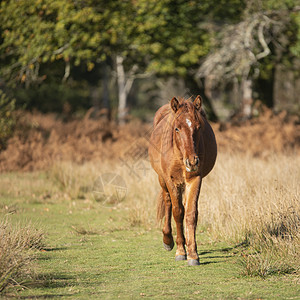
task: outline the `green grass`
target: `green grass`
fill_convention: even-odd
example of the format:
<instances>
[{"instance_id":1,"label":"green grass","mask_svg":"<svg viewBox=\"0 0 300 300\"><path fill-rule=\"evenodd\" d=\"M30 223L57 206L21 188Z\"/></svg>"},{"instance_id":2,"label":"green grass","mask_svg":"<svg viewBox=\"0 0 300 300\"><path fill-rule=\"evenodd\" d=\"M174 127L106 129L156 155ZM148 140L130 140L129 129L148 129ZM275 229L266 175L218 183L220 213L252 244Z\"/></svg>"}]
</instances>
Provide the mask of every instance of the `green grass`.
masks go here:
<instances>
[{"instance_id":1,"label":"green grass","mask_svg":"<svg viewBox=\"0 0 300 300\"><path fill-rule=\"evenodd\" d=\"M12 222L30 221L45 232L45 249L39 252L36 261L36 279L23 288L7 290L8 295L26 298L42 298L47 297L73 299L137 299L142 298L169 299L299 299L299 278L295 275L274 275L266 278L243 276L243 268L240 262L242 251L237 247L220 242L211 242L208 233L198 230L197 236L201 265L197 267L188 267L186 262L174 262L175 249L171 252L167 252L163 249L161 231L156 227L131 226L128 207L124 205L108 208L91 199L70 199L53 183L48 180L46 173L27 173L23 174L1 174L0 179L0 211L2 216L9 214Z\"/></svg>"}]
</instances>

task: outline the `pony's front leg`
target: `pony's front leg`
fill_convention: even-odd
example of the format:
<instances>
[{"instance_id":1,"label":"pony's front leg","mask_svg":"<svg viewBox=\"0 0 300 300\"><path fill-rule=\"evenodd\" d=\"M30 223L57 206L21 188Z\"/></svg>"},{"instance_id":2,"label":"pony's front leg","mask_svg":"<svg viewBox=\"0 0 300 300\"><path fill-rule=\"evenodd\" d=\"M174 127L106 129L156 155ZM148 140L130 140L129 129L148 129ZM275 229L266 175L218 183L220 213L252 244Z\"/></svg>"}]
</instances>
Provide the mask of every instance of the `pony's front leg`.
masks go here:
<instances>
[{"instance_id":1,"label":"pony's front leg","mask_svg":"<svg viewBox=\"0 0 300 300\"><path fill-rule=\"evenodd\" d=\"M176 224L177 234L176 241L177 247L175 259L177 261L182 260L186 260L185 240L183 227L184 213L184 208L182 202L182 192L180 187L177 187L173 185L168 187L169 192L171 197L172 205L172 210L174 219Z\"/></svg>"},{"instance_id":2,"label":"pony's front leg","mask_svg":"<svg viewBox=\"0 0 300 300\"><path fill-rule=\"evenodd\" d=\"M196 230L198 215L198 199L202 180L200 176L198 176L187 180L185 188L186 205L185 206L186 243L188 256L188 265L199 265L199 259L197 251L196 236Z\"/></svg>"}]
</instances>

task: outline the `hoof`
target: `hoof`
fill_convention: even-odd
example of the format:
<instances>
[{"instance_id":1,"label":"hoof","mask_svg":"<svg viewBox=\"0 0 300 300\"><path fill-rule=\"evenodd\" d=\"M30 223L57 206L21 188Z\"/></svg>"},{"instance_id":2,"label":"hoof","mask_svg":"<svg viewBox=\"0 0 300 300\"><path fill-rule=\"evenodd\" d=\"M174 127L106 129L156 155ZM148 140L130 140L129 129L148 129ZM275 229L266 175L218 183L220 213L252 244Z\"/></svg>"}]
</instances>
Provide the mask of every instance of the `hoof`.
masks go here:
<instances>
[{"instance_id":1,"label":"hoof","mask_svg":"<svg viewBox=\"0 0 300 300\"><path fill-rule=\"evenodd\" d=\"M193 266L200 265L199 259L190 259L189 258L188 263L189 266Z\"/></svg>"},{"instance_id":2,"label":"hoof","mask_svg":"<svg viewBox=\"0 0 300 300\"><path fill-rule=\"evenodd\" d=\"M175 261L182 261L187 259L186 255L179 255L175 256Z\"/></svg>"},{"instance_id":3,"label":"hoof","mask_svg":"<svg viewBox=\"0 0 300 300\"><path fill-rule=\"evenodd\" d=\"M174 242L173 241L171 245L166 245L168 244L163 243L165 250L170 251L172 250L174 246Z\"/></svg>"}]
</instances>

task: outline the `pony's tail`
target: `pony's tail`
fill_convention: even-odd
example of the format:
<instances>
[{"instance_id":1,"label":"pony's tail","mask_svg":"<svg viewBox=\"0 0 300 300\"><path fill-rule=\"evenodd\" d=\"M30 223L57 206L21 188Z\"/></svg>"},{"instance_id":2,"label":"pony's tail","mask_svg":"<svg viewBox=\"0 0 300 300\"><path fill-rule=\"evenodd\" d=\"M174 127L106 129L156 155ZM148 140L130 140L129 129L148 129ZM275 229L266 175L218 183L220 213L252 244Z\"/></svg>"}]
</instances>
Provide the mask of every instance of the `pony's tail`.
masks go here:
<instances>
[{"instance_id":1,"label":"pony's tail","mask_svg":"<svg viewBox=\"0 0 300 300\"><path fill-rule=\"evenodd\" d=\"M157 201L157 221L160 223L165 215L165 205L163 197L163 191L161 190L158 196Z\"/></svg>"}]
</instances>

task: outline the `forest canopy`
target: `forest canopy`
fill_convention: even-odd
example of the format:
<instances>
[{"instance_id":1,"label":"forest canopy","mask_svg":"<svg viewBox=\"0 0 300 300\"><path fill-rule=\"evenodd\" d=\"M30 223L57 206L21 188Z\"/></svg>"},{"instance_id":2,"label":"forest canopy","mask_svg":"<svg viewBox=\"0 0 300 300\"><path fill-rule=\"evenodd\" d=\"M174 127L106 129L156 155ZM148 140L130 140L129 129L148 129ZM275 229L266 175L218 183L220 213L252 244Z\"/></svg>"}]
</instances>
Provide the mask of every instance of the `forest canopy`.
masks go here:
<instances>
[{"instance_id":1,"label":"forest canopy","mask_svg":"<svg viewBox=\"0 0 300 300\"><path fill-rule=\"evenodd\" d=\"M289 108L292 112L299 111L299 91L300 39L300 6L297 0L276 1L272 0L215 0L193 1L169 0L136 0L118 1L88 0L82 1L60 0L13 0L0 2L1 35L0 42L0 89L17 100L17 105L24 105L29 109L37 108L43 111L85 110L93 106L99 109L113 110L115 115L122 121L126 120L129 110L148 111L159 105L156 99L174 96L165 91L169 83L173 81L173 89L169 89L169 93L177 91L178 96L190 96L200 93L206 98L212 117L221 117L216 111L219 106L231 107L233 111L242 110L244 106L252 105L254 99L259 99L267 105L276 109ZM282 89L287 80L289 84L289 91L285 93Z\"/></svg>"}]
</instances>

